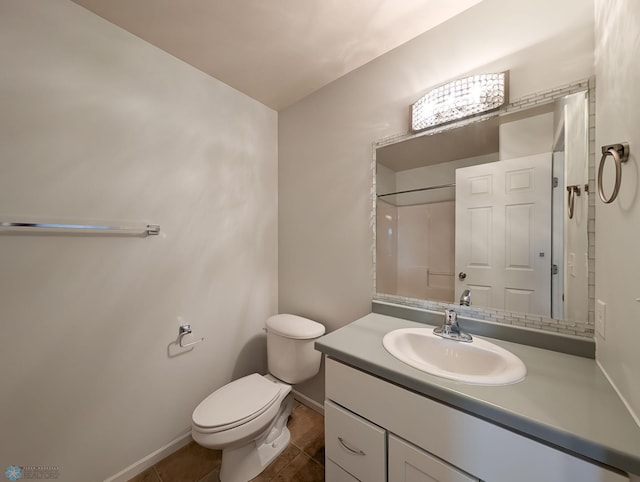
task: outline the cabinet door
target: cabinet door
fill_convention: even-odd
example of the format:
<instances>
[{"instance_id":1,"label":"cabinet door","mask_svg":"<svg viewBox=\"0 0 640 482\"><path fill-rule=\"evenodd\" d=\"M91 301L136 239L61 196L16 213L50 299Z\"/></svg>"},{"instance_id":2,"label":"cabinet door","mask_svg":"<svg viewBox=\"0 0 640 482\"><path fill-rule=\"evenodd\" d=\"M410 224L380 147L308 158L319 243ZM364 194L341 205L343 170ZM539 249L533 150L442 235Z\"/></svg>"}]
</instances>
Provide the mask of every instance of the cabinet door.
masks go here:
<instances>
[{"instance_id":1,"label":"cabinet door","mask_svg":"<svg viewBox=\"0 0 640 482\"><path fill-rule=\"evenodd\" d=\"M332 461L357 479L363 482L386 482L386 431L363 418L327 400L325 404L325 450L327 461Z\"/></svg>"},{"instance_id":2,"label":"cabinet door","mask_svg":"<svg viewBox=\"0 0 640 482\"><path fill-rule=\"evenodd\" d=\"M389 433L389 443L388 447L389 457L389 482L478 482L479 479L472 477L426 452L421 450L416 447Z\"/></svg>"}]
</instances>

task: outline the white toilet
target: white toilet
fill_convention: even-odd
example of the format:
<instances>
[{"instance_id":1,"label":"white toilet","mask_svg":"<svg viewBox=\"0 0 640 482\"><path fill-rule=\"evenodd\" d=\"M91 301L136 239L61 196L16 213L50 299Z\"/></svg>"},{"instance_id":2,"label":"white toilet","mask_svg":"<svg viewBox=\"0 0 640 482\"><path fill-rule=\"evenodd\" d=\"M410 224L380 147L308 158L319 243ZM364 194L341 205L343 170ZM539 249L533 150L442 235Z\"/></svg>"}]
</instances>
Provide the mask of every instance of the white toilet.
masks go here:
<instances>
[{"instance_id":1,"label":"white toilet","mask_svg":"<svg viewBox=\"0 0 640 482\"><path fill-rule=\"evenodd\" d=\"M268 367L270 374L263 376L255 373L233 381L212 393L195 408L192 417L192 437L199 444L207 448L223 450L220 476L221 482L246 482L255 477L288 446L290 435L286 423L293 407L292 384L303 382L318 373L322 354L314 349L314 341L325 333L324 326L314 321L294 315L280 314L268 318L266 322Z\"/></svg>"}]
</instances>

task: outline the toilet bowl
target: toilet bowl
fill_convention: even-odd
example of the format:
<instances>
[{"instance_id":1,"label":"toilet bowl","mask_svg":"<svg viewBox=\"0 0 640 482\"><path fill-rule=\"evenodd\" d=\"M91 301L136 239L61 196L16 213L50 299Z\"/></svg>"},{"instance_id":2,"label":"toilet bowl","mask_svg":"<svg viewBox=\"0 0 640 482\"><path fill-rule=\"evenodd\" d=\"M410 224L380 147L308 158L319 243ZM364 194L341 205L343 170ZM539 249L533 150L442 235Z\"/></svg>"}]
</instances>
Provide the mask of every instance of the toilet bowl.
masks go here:
<instances>
[{"instance_id":1,"label":"toilet bowl","mask_svg":"<svg viewBox=\"0 0 640 482\"><path fill-rule=\"evenodd\" d=\"M221 482L246 482L255 477L286 448L290 440L290 434L286 424L293 407L292 384L299 383L312 377L319 372L321 356L313 347L313 342L325 332L324 326L311 320L293 315L282 314L270 317L266 322L267 338L267 353L269 374L263 375L255 373L233 381L212 393L197 406L192 415L192 437L199 444L210 449L223 449L220 476Z\"/></svg>"}]
</instances>

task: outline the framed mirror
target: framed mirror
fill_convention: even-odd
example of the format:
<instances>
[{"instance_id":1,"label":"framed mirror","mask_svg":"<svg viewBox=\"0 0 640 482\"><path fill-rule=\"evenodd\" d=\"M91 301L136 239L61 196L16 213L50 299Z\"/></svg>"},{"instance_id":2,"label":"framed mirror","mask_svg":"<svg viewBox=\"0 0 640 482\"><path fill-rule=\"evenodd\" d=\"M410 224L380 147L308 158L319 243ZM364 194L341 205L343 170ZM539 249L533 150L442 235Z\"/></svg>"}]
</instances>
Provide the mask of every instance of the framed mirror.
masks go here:
<instances>
[{"instance_id":1,"label":"framed mirror","mask_svg":"<svg viewBox=\"0 0 640 482\"><path fill-rule=\"evenodd\" d=\"M593 192L591 147L594 129L590 129L588 81L584 81L513 102L499 111L418 133L384 139L374 143L375 185L375 226L374 271L375 299L418 306L438 308L455 304L468 309L481 318L571 334L591 336L593 331L588 325L593 302L595 210L589 200Z\"/></svg>"}]
</instances>

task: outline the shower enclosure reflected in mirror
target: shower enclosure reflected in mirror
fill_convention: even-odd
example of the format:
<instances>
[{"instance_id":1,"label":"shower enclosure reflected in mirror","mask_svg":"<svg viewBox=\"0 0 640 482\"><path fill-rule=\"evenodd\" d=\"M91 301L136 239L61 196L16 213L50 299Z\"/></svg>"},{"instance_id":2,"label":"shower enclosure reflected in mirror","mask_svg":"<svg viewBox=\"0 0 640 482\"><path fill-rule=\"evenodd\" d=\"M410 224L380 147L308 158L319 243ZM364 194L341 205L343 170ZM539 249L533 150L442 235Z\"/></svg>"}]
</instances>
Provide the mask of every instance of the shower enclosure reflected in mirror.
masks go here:
<instances>
[{"instance_id":1,"label":"shower enclosure reflected in mirror","mask_svg":"<svg viewBox=\"0 0 640 482\"><path fill-rule=\"evenodd\" d=\"M588 210L589 156L588 91L582 90L529 109L507 109L479 119L470 119L452 128L434 130L376 143L376 293L394 296L458 304L465 290L470 290L472 305L565 320L587 321L589 309L589 259Z\"/></svg>"}]
</instances>

